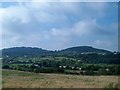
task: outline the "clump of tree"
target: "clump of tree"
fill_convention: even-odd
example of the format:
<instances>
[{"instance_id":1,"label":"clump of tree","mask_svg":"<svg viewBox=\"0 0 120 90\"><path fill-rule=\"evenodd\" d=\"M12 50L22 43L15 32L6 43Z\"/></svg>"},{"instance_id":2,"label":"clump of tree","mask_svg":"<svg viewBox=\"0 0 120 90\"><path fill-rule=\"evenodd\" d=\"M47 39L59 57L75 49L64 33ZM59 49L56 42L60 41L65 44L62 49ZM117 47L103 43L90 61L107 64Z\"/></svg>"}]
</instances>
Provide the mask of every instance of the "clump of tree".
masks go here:
<instances>
[{"instance_id":1,"label":"clump of tree","mask_svg":"<svg viewBox=\"0 0 120 90\"><path fill-rule=\"evenodd\" d=\"M95 64L96 65L92 64L82 64L81 67L77 67L73 66L69 67L71 66L64 66L60 65L59 67L56 67L56 65L54 65L50 67L47 67L49 66L45 64L45 66L41 65L42 64L38 64L24 65L26 64L21 65L17 64L19 65L3 65L2 68L5 69L10 69L17 70L26 71L38 73L62 73L69 74L84 75L120 75L120 65L109 65Z\"/></svg>"}]
</instances>

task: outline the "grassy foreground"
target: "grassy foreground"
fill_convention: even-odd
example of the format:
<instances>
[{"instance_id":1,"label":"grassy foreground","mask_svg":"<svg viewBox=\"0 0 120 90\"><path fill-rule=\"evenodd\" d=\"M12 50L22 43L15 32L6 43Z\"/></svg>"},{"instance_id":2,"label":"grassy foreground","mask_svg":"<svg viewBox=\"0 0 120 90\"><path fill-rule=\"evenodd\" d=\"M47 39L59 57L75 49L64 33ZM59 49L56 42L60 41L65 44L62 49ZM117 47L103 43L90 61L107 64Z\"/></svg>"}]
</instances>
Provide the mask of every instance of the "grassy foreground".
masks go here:
<instances>
[{"instance_id":1,"label":"grassy foreground","mask_svg":"<svg viewBox=\"0 0 120 90\"><path fill-rule=\"evenodd\" d=\"M21 71L11 70L5 70L5 68L2 72L2 77L3 81L2 84L3 88L103 88L111 84L117 84L118 82L118 77L116 76L89 76L73 75L57 74L53 74L37 73L25 72Z\"/></svg>"}]
</instances>

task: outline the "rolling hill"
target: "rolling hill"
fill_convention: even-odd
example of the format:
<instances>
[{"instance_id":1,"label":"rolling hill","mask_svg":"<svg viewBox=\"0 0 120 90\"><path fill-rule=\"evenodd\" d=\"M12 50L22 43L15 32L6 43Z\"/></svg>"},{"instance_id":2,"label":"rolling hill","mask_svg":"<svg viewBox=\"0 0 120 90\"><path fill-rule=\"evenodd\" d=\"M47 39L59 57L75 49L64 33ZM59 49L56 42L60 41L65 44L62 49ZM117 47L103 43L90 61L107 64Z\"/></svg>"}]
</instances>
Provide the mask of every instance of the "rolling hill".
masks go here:
<instances>
[{"instance_id":1,"label":"rolling hill","mask_svg":"<svg viewBox=\"0 0 120 90\"><path fill-rule=\"evenodd\" d=\"M5 56L5 55L12 56L25 56L23 55L33 56L46 55L61 54L75 54L90 53L111 53L111 52L106 50L94 48L89 46L79 46L75 47L72 47L57 51L51 51L39 48L35 48L34 46L34 48L30 47L16 47L10 48L2 49L2 55Z\"/></svg>"},{"instance_id":2,"label":"rolling hill","mask_svg":"<svg viewBox=\"0 0 120 90\"><path fill-rule=\"evenodd\" d=\"M78 47L73 47L61 50L60 53L73 54L81 54L94 53L111 53L111 52L106 50L94 48L90 46L76 46Z\"/></svg>"},{"instance_id":3,"label":"rolling hill","mask_svg":"<svg viewBox=\"0 0 120 90\"><path fill-rule=\"evenodd\" d=\"M29 56L33 56L44 55L52 53L52 51L48 51L40 48L37 48L33 47L35 48L29 47L12 47L14 48L10 48L4 49L2 51L2 55L5 56L5 55L12 56L22 56L26 55Z\"/></svg>"}]
</instances>

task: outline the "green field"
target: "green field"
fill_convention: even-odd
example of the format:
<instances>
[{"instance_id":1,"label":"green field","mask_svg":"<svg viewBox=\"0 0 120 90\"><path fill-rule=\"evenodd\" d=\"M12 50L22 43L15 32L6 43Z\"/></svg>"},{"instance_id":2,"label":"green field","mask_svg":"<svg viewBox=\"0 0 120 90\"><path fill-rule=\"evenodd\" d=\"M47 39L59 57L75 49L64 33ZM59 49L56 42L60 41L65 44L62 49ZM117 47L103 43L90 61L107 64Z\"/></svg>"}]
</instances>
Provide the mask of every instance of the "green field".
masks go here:
<instances>
[{"instance_id":1,"label":"green field","mask_svg":"<svg viewBox=\"0 0 120 90\"><path fill-rule=\"evenodd\" d=\"M3 83L2 81L3 88L104 88L109 86L111 87L115 87L117 86L118 88L118 77L116 76L89 76L77 75L73 75L57 74L40 73L27 72L14 70L6 70L4 69L2 73L3 75Z\"/></svg>"}]
</instances>

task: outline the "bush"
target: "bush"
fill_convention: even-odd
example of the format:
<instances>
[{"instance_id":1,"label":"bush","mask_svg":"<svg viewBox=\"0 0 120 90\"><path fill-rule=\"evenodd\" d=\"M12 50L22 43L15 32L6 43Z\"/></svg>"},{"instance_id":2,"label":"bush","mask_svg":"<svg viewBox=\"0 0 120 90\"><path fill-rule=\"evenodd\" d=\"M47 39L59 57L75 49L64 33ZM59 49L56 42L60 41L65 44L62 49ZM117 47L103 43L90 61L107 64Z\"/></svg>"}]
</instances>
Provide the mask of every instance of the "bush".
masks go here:
<instances>
[{"instance_id":1,"label":"bush","mask_svg":"<svg viewBox=\"0 0 120 90\"><path fill-rule=\"evenodd\" d=\"M104 89L105 90L120 90L120 83L115 83L117 84L113 83L109 83Z\"/></svg>"},{"instance_id":2,"label":"bush","mask_svg":"<svg viewBox=\"0 0 120 90\"><path fill-rule=\"evenodd\" d=\"M9 65L6 65L2 66L2 69L10 69L10 66Z\"/></svg>"},{"instance_id":3,"label":"bush","mask_svg":"<svg viewBox=\"0 0 120 90\"><path fill-rule=\"evenodd\" d=\"M86 70L84 74L87 75L94 75L95 73L91 70L87 70L87 72Z\"/></svg>"},{"instance_id":4,"label":"bush","mask_svg":"<svg viewBox=\"0 0 120 90\"><path fill-rule=\"evenodd\" d=\"M55 68L38 68L34 69L34 72L39 73L64 73L64 70L63 69Z\"/></svg>"}]
</instances>

